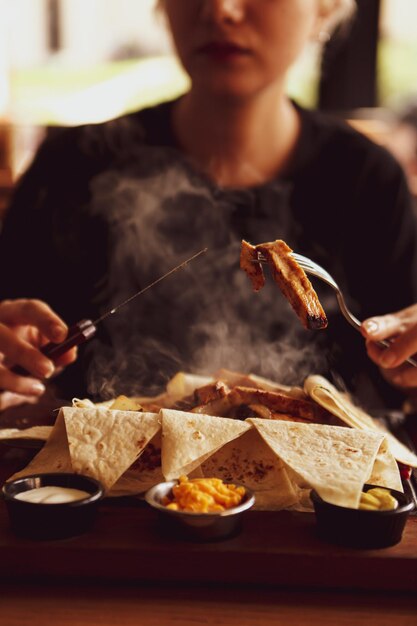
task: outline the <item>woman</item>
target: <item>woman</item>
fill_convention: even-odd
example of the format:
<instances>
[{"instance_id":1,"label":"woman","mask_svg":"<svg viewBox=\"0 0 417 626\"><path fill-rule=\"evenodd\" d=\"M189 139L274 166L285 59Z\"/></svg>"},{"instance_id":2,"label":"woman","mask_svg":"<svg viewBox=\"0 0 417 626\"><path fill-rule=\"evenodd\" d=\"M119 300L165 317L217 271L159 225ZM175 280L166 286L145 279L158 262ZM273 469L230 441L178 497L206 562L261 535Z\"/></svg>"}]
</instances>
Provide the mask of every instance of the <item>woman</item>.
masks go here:
<instances>
[{"instance_id":1,"label":"woman","mask_svg":"<svg viewBox=\"0 0 417 626\"><path fill-rule=\"evenodd\" d=\"M287 71L310 40L325 40L332 27L353 9L352 0L166 0L162 3L178 54L191 79L191 88L183 98L100 125L71 129L45 143L16 191L0 240L0 263L13 263L13 279L3 281L0 296L9 297L35 296L49 303L69 324L85 317L94 319L204 246L209 249L205 256L149 291L100 326L98 339L88 345L78 363L59 378L63 394L74 395L155 392L178 369L210 372L220 366L255 371L284 382L301 382L306 374L319 371L342 381L372 407L380 400L396 404L400 398L383 385L378 370L366 355L362 338L341 317L333 292L315 282L330 321L328 331L310 334L303 330L270 280L259 296L252 293L238 265L241 238L257 243L279 238L328 269L343 289L351 308L360 319L404 309L417 300L414 280L416 243L409 193L399 164L385 151L340 122L302 108L285 95ZM382 355L369 343L370 358L379 364ZM414 372L406 374L417 384Z\"/></svg>"}]
</instances>

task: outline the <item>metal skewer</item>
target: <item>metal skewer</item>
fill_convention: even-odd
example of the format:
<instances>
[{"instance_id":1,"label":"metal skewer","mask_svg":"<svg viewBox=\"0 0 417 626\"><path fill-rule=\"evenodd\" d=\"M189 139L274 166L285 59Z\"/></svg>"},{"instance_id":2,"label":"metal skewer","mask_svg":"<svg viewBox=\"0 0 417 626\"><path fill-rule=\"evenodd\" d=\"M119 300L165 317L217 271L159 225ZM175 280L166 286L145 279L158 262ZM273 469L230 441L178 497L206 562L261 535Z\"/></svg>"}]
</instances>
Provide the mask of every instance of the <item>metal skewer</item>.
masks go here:
<instances>
[{"instance_id":1,"label":"metal skewer","mask_svg":"<svg viewBox=\"0 0 417 626\"><path fill-rule=\"evenodd\" d=\"M153 287L160 282L179 270L185 268L187 264L206 252L208 247L202 249L149 284L93 321L88 319L82 319L70 327L66 339L60 343L49 343L39 349L41 352L50 359L54 361L73 347L83 344L93 338L96 333L98 324L105 319L116 313L122 307L126 305L134 299ZM21 366L14 366L11 370L15 374L27 376L31 374Z\"/></svg>"}]
</instances>

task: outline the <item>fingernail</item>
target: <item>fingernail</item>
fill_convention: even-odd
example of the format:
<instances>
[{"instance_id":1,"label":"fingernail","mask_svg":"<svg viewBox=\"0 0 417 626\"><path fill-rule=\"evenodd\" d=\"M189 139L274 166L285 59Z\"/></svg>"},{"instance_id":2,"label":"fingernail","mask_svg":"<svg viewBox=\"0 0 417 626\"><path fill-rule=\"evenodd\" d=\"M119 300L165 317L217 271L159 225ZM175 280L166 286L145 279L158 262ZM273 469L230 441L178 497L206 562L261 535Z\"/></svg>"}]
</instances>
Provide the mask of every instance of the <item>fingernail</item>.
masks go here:
<instances>
[{"instance_id":1,"label":"fingernail","mask_svg":"<svg viewBox=\"0 0 417 626\"><path fill-rule=\"evenodd\" d=\"M45 386L39 381L35 381L29 385L29 392L35 395L42 395L45 391Z\"/></svg>"},{"instance_id":2,"label":"fingernail","mask_svg":"<svg viewBox=\"0 0 417 626\"><path fill-rule=\"evenodd\" d=\"M391 353L386 353L381 356L380 364L385 368L388 368L393 367L397 359L396 355Z\"/></svg>"},{"instance_id":3,"label":"fingernail","mask_svg":"<svg viewBox=\"0 0 417 626\"><path fill-rule=\"evenodd\" d=\"M51 364L46 364L48 365L42 365L37 369L38 373L39 376L43 378L50 378L54 372L55 367Z\"/></svg>"},{"instance_id":4,"label":"fingernail","mask_svg":"<svg viewBox=\"0 0 417 626\"><path fill-rule=\"evenodd\" d=\"M366 328L367 333L371 334L371 335L376 333L377 332L379 327L377 322L374 320L369 320L364 323L365 330Z\"/></svg>"},{"instance_id":5,"label":"fingernail","mask_svg":"<svg viewBox=\"0 0 417 626\"><path fill-rule=\"evenodd\" d=\"M51 332L52 338L55 342L60 342L64 340L66 336L66 329L58 325L53 327Z\"/></svg>"}]
</instances>

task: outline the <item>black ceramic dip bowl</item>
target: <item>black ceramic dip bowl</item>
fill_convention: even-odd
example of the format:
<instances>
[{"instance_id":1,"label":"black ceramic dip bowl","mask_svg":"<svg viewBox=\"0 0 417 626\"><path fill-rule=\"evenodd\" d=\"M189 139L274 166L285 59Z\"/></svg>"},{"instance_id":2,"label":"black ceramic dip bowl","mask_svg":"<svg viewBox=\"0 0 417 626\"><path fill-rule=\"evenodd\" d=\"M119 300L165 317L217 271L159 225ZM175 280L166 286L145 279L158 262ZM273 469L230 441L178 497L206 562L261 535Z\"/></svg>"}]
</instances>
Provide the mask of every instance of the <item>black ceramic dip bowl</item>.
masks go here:
<instances>
[{"instance_id":1,"label":"black ceramic dip bowl","mask_svg":"<svg viewBox=\"0 0 417 626\"><path fill-rule=\"evenodd\" d=\"M47 473L33 475L11 481L4 484L2 490L9 515L12 528L17 535L34 539L59 539L81 534L91 527L96 517L99 502L104 494L103 486L95 479L81 475L69 473ZM45 502L35 502L27 499L33 497L37 498L42 497ZM63 499L69 500L64 502L56 502Z\"/></svg>"},{"instance_id":2,"label":"black ceramic dip bowl","mask_svg":"<svg viewBox=\"0 0 417 626\"><path fill-rule=\"evenodd\" d=\"M386 510L368 510L343 507L326 502L313 489L311 496L315 511L318 531L320 537L329 542L356 548L384 548L400 543L407 519L414 506L411 497L396 490L385 488L398 502L397 508ZM363 487L364 493L377 486L368 484Z\"/></svg>"}]
</instances>

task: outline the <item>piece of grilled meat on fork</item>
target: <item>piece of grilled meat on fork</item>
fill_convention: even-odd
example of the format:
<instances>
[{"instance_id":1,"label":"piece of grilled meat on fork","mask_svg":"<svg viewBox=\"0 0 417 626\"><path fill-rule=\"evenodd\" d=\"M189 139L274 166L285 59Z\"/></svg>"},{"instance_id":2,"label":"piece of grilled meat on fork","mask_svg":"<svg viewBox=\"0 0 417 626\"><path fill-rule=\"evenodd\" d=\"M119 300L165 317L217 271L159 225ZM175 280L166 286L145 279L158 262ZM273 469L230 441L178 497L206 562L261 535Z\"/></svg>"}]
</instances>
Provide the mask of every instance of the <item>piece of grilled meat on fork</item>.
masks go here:
<instances>
[{"instance_id":1,"label":"piece of grilled meat on fork","mask_svg":"<svg viewBox=\"0 0 417 626\"><path fill-rule=\"evenodd\" d=\"M292 250L283 240L277 240L273 242L262 243L254 246L245 241L242 241L240 260L240 266L247 274L255 291L259 291L265 285L265 278L261 263L267 261L274 280L292 307L306 329L314 330L326 328L328 324L326 315L315 291L305 272L291 255Z\"/></svg>"}]
</instances>

